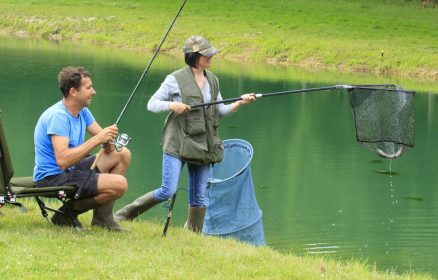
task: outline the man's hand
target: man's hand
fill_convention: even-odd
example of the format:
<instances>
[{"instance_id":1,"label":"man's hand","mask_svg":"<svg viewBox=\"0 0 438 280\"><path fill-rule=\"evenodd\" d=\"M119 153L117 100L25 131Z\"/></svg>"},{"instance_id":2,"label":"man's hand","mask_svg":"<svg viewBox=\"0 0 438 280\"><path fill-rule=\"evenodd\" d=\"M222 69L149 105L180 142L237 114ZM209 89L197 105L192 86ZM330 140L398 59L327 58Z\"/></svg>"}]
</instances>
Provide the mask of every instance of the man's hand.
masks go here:
<instances>
[{"instance_id":1,"label":"man's hand","mask_svg":"<svg viewBox=\"0 0 438 280\"><path fill-rule=\"evenodd\" d=\"M113 141L111 142L110 142L102 144L102 147L107 154L110 153L115 150L115 142Z\"/></svg>"},{"instance_id":2,"label":"man's hand","mask_svg":"<svg viewBox=\"0 0 438 280\"><path fill-rule=\"evenodd\" d=\"M113 144L112 146L114 146L114 140L115 140L118 134L118 129L116 125L112 125L102 129L96 136L96 137L99 141L100 145L101 144L112 142Z\"/></svg>"}]
</instances>

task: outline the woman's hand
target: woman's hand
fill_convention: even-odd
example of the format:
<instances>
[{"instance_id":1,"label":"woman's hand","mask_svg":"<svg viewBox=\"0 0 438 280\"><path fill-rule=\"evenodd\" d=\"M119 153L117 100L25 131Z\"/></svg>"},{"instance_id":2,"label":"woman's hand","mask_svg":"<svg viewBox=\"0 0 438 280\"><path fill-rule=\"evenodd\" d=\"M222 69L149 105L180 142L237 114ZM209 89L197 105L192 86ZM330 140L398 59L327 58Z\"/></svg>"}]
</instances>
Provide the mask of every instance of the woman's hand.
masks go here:
<instances>
[{"instance_id":1,"label":"woman's hand","mask_svg":"<svg viewBox=\"0 0 438 280\"><path fill-rule=\"evenodd\" d=\"M251 93L247 94L244 94L241 96L242 100L240 100L240 104L248 104L256 100L256 98L255 93Z\"/></svg>"},{"instance_id":2,"label":"woman's hand","mask_svg":"<svg viewBox=\"0 0 438 280\"><path fill-rule=\"evenodd\" d=\"M179 102L170 102L169 107L169 109L177 114L180 114L188 112L191 110L191 107L183 103Z\"/></svg>"},{"instance_id":3,"label":"woman's hand","mask_svg":"<svg viewBox=\"0 0 438 280\"><path fill-rule=\"evenodd\" d=\"M248 93L250 94L245 94L241 95L241 97L242 99L233 103L232 102L232 107L231 107L233 112L237 111L238 108L242 105L248 104L256 100L256 97L254 93Z\"/></svg>"}]
</instances>

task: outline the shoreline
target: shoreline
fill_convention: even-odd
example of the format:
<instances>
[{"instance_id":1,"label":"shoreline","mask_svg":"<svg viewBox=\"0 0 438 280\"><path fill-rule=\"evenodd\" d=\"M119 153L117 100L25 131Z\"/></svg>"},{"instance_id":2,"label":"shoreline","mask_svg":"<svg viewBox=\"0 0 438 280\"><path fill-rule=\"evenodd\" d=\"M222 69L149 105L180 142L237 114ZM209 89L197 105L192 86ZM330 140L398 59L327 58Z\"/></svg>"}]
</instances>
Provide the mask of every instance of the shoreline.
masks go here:
<instances>
[{"instance_id":1,"label":"shoreline","mask_svg":"<svg viewBox=\"0 0 438 280\"><path fill-rule=\"evenodd\" d=\"M214 70L219 74L232 76L247 75L266 80L276 81L291 80L296 80L329 85L336 84L364 84L375 83L396 84L407 90L413 90L419 92L438 94L438 80L425 79L410 77L384 76L379 76L361 72L355 73L344 71L319 70L311 69L295 66L287 66L279 64L269 64L257 62L245 62L232 60L221 57L217 57L215 60ZM123 63L127 63L135 67L144 68L154 52L150 51L145 52L144 49L120 48L64 39L65 40L55 40L38 36L31 36L28 32L16 34L5 33L0 30L0 36L11 42L18 40L29 40L34 48L42 49L49 48L53 44L60 45L62 49L69 50L73 50L78 47L84 49L92 55L105 56L109 59L119 60ZM153 66L155 70L167 67L169 63L183 66L182 55L179 49L176 48L172 51L161 49ZM21 48L20 44L12 43L6 43L5 47L14 48Z\"/></svg>"},{"instance_id":2,"label":"shoreline","mask_svg":"<svg viewBox=\"0 0 438 280\"><path fill-rule=\"evenodd\" d=\"M21 199L29 211L23 215L17 207L0 207L0 218L2 229L9 242L2 242L5 250L10 253L4 258L3 267L7 269L6 279L10 274L18 279L37 278L50 279L68 276L74 279L92 276L97 279L146 279L151 277L155 279L319 279L374 279L391 280L414 279L434 279L433 275L424 272L420 273L413 271L397 272L396 268L387 270L378 270L375 265L359 259L339 259L317 256L298 256L291 252L282 252L269 247L257 247L229 239L211 236L197 235L175 226L170 227L166 238L162 237L163 223L139 220L121 223L131 232L115 232L89 226L91 219L91 212L81 215L81 221L88 229L79 233L75 230L67 227L58 227L47 222L42 216L36 203L29 199ZM57 208L57 203L53 200L46 205ZM73 257L74 261L60 262L60 260Z\"/></svg>"},{"instance_id":3,"label":"shoreline","mask_svg":"<svg viewBox=\"0 0 438 280\"><path fill-rule=\"evenodd\" d=\"M285 61L281 61L274 59L266 59L266 61L258 61L250 58L249 54L228 55L224 56L219 53L215 57L223 60L227 62L238 63L238 64L251 63L260 65L284 67L292 67L316 73L323 72L335 72L345 74L359 75L363 74L378 78L400 78L413 79L426 82L434 82L438 80L438 70L432 70L421 68L421 67L414 71L410 70L406 71L389 70L385 69L378 70L373 68L360 67L356 67L348 69L341 64L335 67L328 65L324 65L309 58L307 63L301 63L295 64ZM138 54L143 53L153 53L155 49L140 47L118 46L90 41L85 41L75 38L64 38L58 34L50 34L46 37L41 34L32 34L27 31L23 30L12 32L6 32L0 29L0 35L22 38L40 39L55 42L66 42L90 46L106 47L115 50L121 50ZM182 51L178 48L172 48L170 49L161 49L159 53L174 57L179 57Z\"/></svg>"}]
</instances>

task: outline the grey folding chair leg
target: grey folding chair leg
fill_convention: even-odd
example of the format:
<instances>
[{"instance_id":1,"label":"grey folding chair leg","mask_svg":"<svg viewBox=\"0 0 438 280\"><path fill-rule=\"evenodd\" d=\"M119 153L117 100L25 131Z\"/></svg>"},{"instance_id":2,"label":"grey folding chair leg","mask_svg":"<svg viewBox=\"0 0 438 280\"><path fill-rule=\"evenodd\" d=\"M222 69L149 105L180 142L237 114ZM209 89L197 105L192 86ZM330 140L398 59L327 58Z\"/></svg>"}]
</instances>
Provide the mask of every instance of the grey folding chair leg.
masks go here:
<instances>
[{"instance_id":1,"label":"grey folding chair leg","mask_svg":"<svg viewBox=\"0 0 438 280\"><path fill-rule=\"evenodd\" d=\"M19 207L21 212L24 213L26 213L28 211L27 208L24 207L24 205L18 202L14 201L6 200L6 204L11 204L11 205Z\"/></svg>"},{"instance_id":2,"label":"grey folding chair leg","mask_svg":"<svg viewBox=\"0 0 438 280\"><path fill-rule=\"evenodd\" d=\"M43 202L39 197L35 197L36 200L41 212L42 216L49 222L51 221L48 218L48 212L46 210L47 208ZM51 210L50 208L49 210Z\"/></svg>"}]
</instances>

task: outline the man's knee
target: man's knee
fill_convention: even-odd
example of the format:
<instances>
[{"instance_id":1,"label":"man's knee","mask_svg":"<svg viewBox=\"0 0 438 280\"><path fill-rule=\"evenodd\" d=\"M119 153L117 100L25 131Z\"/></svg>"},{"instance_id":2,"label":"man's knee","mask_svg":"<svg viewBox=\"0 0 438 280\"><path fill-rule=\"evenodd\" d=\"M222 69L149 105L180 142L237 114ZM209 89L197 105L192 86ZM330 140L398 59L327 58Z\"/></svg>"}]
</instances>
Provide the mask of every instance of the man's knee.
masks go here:
<instances>
[{"instance_id":1,"label":"man's knee","mask_svg":"<svg viewBox=\"0 0 438 280\"><path fill-rule=\"evenodd\" d=\"M114 186L115 194L119 197L123 196L126 192L128 189L128 184L127 180L124 176L120 175L114 180Z\"/></svg>"},{"instance_id":2,"label":"man's knee","mask_svg":"<svg viewBox=\"0 0 438 280\"><path fill-rule=\"evenodd\" d=\"M101 174L99 178L99 182L98 191L100 193L106 193L117 198L119 198L123 196L126 192L128 188L128 184L127 180L123 175L111 174Z\"/></svg>"},{"instance_id":3,"label":"man's knee","mask_svg":"<svg viewBox=\"0 0 438 280\"><path fill-rule=\"evenodd\" d=\"M125 163L127 165L129 165L131 161L131 151L127 148L125 146L125 149L124 147L120 153L121 153L121 161Z\"/></svg>"}]
</instances>

